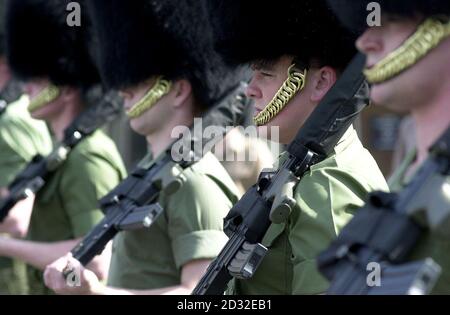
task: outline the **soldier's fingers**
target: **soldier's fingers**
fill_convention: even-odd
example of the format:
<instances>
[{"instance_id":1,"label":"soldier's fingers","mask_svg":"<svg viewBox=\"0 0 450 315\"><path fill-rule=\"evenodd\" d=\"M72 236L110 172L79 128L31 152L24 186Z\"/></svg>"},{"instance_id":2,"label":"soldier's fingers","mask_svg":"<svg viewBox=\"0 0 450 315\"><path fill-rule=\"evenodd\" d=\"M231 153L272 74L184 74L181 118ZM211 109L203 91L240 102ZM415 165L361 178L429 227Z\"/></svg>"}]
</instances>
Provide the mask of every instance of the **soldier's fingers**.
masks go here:
<instances>
[{"instance_id":1,"label":"soldier's fingers","mask_svg":"<svg viewBox=\"0 0 450 315\"><path fill-rule=\"evenodd\" d=\"M44 284L48 287L50 288L50 268L51 267L47 266L44 271L43 277L44 279Z\"/></svg>"},{"instance_id":2,"label":"soldier's fingers","mask_svg":"<svg viewBox=\"0 0 450 315\"><path fill-rule=\"evenodd\" d=\"M51 289L54 290L56 286L57 280L57 278L61 278L61 273L56 268L52 266L48 266L44 272L44 281L46 286Z\"/></svg>"},{"instance_id":3,"label":"soldier's fingers","mask_svg":"<svg viewBox=\"0 0 450 315\"><path fill-rule=\"evenodd\" d=\"M62 257L50 264L49 266L60 272L62 272L65 267L66 267L68 263L70 258L67 256L63 256L65 257Z\"/></svg>"}]
</instances>

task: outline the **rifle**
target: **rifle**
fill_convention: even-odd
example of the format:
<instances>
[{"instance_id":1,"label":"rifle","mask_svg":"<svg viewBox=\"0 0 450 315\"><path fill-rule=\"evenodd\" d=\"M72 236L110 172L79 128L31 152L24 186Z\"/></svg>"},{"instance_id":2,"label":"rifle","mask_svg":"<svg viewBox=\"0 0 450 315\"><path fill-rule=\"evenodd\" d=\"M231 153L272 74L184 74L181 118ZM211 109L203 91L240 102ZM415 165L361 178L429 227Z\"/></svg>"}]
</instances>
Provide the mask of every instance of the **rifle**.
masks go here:
<instances>
[{"instance_id":1,"label":"rifle","mask_svg":"<svg viewBox=\"0 0 450 315\"><path fill-rule=\"evenodd\" d=\"M196 129L194 123L194 138L184 137L176 141L165 150L148 168L137 168L121 183L100 201L100 206L105 215L103 219L71 252L73 257L83 265L87 265L95 256L101 254L107 244L120 232L150 227L164 210L157 201L162 191L169 195L175 193L182 185L182 174L184 170L200 160L205 151L209 150L221 137L216 137L211 140L203 134L203 130ZM248 106L248 100L245 96L246 83L242 83L230 93L207 113L202 119L203 127L214 126L220 127L222 135L226 134L232 126L237 126L243 124L245 107ZM181 143L185 153L173 149ZM63 273L66 279L73 270L69 270Z\"/></svg>"},{"instance_id":2,"label":"rifle","mask_svg":"<svg viewBox=\"0 0 450 315\"><path fill-rule=\"evenodd\" d=\"M51 177L66 160L72 149L87 137L103 125L117 117L120 113L122 109L122 105L116 92L111 91L105 94L99 103L89 108L76 118L64 132L64 138L52 152L48 156L36 155L20 174L14 180L9 186L9 195L0 202L0 223L6 218L10 210L20 201L37 193L48 182Z\"/></svg>"},{"instance_id":3,"label":"rifle","mask_svg":"<svg viewBox=\"0 0 450 315\"><path fill-rule=\"evenodd\" d=\"M19 82L13 79L13 80L8 81L8 82L4 89L1 91L0 96L0 116L5 112L8 105L18 100L21 94L21 90Z\"/></svg>"},{"instance_id":4,"label":"rifle","mask_svg":"<svg viewBox=\"0 0 450 315\"><path fill-rule=\"evenodd\" d=\"M341 77L311 115L287 149L287 157L278 169L271 172L262 172L257 184L253 186L231 210L225 220L224 228L229 240L218 256L210 265L207 271L193 291L192 295L216 295L223 294L229 281L233 278L248 279L252 277L267 252L267 248L260 244L270 225L285 222L289 216L296 201L293 197L295 187L311 166L322 161L332 153L336 145L364 107L368 104L368 85L365 81L362 72L365 61L364 55L358 54L349 65Z\"/></svg>"},{"instance_id":5,"label":"rifle","mask_svg":"<svg viewBox=\"0 0 450 315\"><path fill-rule=\"evenodd\" d=\"M367 203L354 217L328 249L318 256L318 268L331 282L328 294L426 294L430 292L439 278L441 268L431 259L406 263L408 256L415 247L427 229L445 237L449 238L450 216L449 180L450 170L450 127L435 144L431 147L428 159L424 163L409 184L399 193L387 193L377 192L370 195ZM368 274L367 265L376 263L380 266L381 275L377 287L367 282Z\"/></svg>"}]
</instances>

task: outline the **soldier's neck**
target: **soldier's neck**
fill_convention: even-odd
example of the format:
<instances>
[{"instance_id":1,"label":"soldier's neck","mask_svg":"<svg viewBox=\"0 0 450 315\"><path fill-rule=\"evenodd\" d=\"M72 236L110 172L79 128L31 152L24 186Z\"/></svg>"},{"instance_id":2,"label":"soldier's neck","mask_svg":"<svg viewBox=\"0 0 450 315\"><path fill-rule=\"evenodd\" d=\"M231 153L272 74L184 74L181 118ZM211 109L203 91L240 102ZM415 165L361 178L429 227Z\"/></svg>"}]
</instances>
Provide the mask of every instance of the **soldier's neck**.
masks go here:
<instances>
[{"instance_id":1,"label":"soldier's neck","mask_svg":"<svg viewBox=\"0 0 450 315\"><path fill-rule=\"evenodd\" d=\"M170 122L165 123L164 127L158 130L157 130L146 136L146 140L150 145L150 149L153 157L156 158L168 148L175 140L179 138L180 134L179 133L186 129L190 127L193 121L193 117L183 117L180 119L175 119Z\"/></svg>"},{"instance_id":2,"label":"soldier's neck","mask_svg":"<svg viewBox=\"0 0 450 315\"><path fill-rule=\"evenodd\" d=\"M82 104L71 104L63 107L65 108L56 115L48 119L47 121L53 133L58 141L62 141L64 138L64 132L72 123L78 116L83 110Z\"/></svg>"},{"instance_id":3,"label":"soldier's neck","mask_svg":"<svg viewBox=\"0 0 450 315\"><path fill-rule=\"evenodd\" d=\"M167 148L173 140L172 139L170 135L171 134L163 134L157 133L159 134L154 133L156 134L149 135L146 137L147 141L150 145L150 149L153 157L155 158L159 156L163 151L167 149Z\"/></svg>"}]
</instances>

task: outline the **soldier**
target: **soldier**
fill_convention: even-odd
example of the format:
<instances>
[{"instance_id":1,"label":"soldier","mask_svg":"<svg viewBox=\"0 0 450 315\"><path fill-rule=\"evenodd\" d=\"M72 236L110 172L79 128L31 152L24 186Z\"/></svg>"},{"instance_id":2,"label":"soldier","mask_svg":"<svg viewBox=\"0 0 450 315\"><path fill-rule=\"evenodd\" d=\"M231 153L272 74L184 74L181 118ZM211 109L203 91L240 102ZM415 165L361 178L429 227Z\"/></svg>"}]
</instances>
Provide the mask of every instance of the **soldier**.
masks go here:
<instances>
[{"instance_id":1,"label":"soldier","mask_svg":"<svg viewBox=\"0 0 450 315\"><path fill-rule=\"evenodd\" d=\"M69 27L66 23L68 0L23 0L7 2L6 15L6 28L7 56L9 64L14 74L25 82L25 90L31 99L28 108L33 118L44 120L49 126L56 140L61 141L64 131L86 106L85 98L90 88L100 80L88 52L87 43L88 36L86 24L83 28ZM36 196L33 204L30 225L26 240L0 238L0 256L17 258L28 264L27 274L31 294L42 294L50 292L43 284L42 271L46 265L65 254L103 217L96 201L118 184L125 176L124 167L114 144L102 131L98 131L74 148L68 158ZM101 267L102 261L98 260L89 266L102 277ZM31 207L22 210L25 216ZM83 16L82 23L89 23Z\"/></svg>"},{"instance_id":2,"label":"soldier","mask_svg":"<svg viewBox=\"0 0 450 315\"><path fill-rule=\"evenodd\" d=\"M268 144L263 140L253 135L248 135L239 128L235 128L229 132L223 140L214 147L214 154L221 160L224 167L230 175L238 188L241 196L252 186L256 183L262 170L267 169L272 167L274 163L274 154Z\"/></svg>"},{"instance_id":3,"label":"soldier","mask_svg":"<svg viewBox=\"0 0 450 315\"><path fill-rule=\"evenodd\" d=\"M217 48L230 63L250 63L253 70L253 77L246 94L254 100L257 113L254 119L258 127L278 127L281 144L290 143L305 121L334 84L355 52L351 37L339 24L324 1L299 1L295 0L267 1L214 0L209 2L214 24ZM269 251L251 280L232 280L228 293L234 294L318 294L326 291L328 283L319 273L316 267L315 257L322 250L326 248L352 216L355 210L364 204L365 197L372 190L387 189L386 183L376 163L370 154L362 145L352 126L337 145L332 156L311 168L295 189L294 196L297 202L288 221L283 224L272 224L262 242ZM276 103L283 99L283 106L277 108Z\"/></svg>"},{"instance_id":4,"label":"soldier","mask_svg":"<svg viewBox=\"0 0 450 315\"><path fill-rule=\"evenodd\" d=\"M368 27L367 18L370 11L367 10L369 1L341 1L329 1L345 24L360 35L356 43L358 49L367 55L367 62L365 73L368 80L372 85L371 98L375 103L397 111L409 111L414 120L416 131L415 149L409 154L392 179L391 187L395 192L405 186L426 158L430 147L450 125L450 61L448 54L450 47L450 2L446 0L420 1L421 0L378 1L381 7L381 27ZM432 294L450 294L450 241L442 236L428 232L411 255L410 260L417 260L431 256L444 270Z\"/></svg>"},{"instance_id":5,"label":"soldier","mask_svg":"<svg viewBox=\"0 0 450 315\"><path fill-rule=\"evenodd\" d=\"M92 0L92 18L99 36L103 79L108 86L120 90L123 96L131 127L138 133L145 136L151 148L151 154L140 163L144 167L157 157L173 142L172 129L178 126L191 126L195 117L201 116L204 110L211 107L240 82L234 71L223 66L213 50L205 11L198 0L136 0L132 1L116 0ZM190 294L211 261L219 252L227 240L223 230L223 219L237 199L237 188L213 153L208 153L199 162L188 168L182 173L183 185L176 193L169 195L162 193L158 201L165 211L149 229L121 232L114 240L112 258L107 286L102 285L92 272L85 270L71 257L64 257L47 268L45 274L46 284L59 293L86 294ZM67 287L61 273L68 264L78 270L81 277L81 286L74 288Z\"/></svg>"},{"instance_id":6,"label":"soldier","mask_svg":"<svg viewBox=\"0 0 450 315\"><path fill-rule=\"evenodd\" d=\"M5 1L1 0L0 6L0 92L17 94L17 100L10 104L6 104L6 108L1 110L0 117L0 196L7 196L7 188L14 178L36 154L47 154L51 151L52 143L50 135L45 123L31 118L26 108L28 104L28 99L25 95L21 96L19 84L15 84L6 61L4 39L4 9ZM25 265L21 262L0 257L0 294L27 294ZM23 237L26 233L29 222L18 206L0 226L0 233L5 233L15 237ZM12 87L13 91L4 90Z\"/></svg>"}]
</instances>

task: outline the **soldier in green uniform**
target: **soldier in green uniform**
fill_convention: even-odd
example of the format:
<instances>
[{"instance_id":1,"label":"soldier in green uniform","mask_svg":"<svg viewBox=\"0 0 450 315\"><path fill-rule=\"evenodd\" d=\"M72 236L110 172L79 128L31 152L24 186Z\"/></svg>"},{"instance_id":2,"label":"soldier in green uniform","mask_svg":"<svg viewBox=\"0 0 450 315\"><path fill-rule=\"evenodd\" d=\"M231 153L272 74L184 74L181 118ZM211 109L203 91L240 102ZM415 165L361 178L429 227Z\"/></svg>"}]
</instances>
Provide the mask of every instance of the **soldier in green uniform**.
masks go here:
<instances>
[{"instance_id":1,"label":"soldier in green uniform","mask_svg":"<svg viewBox=\"0 0 450 315\"><path fill-rule=\"evenodd\" d=\"M218 50L230 63L250 63L253 70L253 77L246 94L254 100L257 111L254 120L258 127L279 127L280 143L287 144L292 141L299 129L317 105L335 83L341 71L355 53L352 38L339 24L324 1L299 1L295 0L265 1L216 0L209 2ZM362 145L352 126L335 147L333 155L310 169L295 189L294 196L297 202L288 221L283 224L272 224L262 242L269 251L251 280L232 280L227 293L234 294L318 294L325 292L329 285L317 270L315 258L320 251L326 248L352 216L355 210L364 204L365 198L370 191L387 188L386 182L372 156ZM276 105L280 99L285 101L281 107Z\"/></svg>"},{"instance_id":2,"label":"soldier in green uniform","mask_svg":"<svg viewBox=\"0 0 450 315\"><path fill-rule=\"evenodd\" d=\"M7 193L7 188L14 178L36 154L48 154L52 147L52 143L50 134L44 122L32 119L26 109L28 102L27 96L20 97L20 91L17 91L18 99L6 107L0 114L0 196L5 196ZM25 266L22 262L5 258L0 258L0 294L27 294ZM4 17L3 19L5 1L1 0L0 5L0 89L2 92L8 85L13 80L5 57L4 32ZM0 226L0 233L4 233L16 237L24 237L28 226L27 216L16 211L9 216Z\"/></svg>"},{"instance_id":3,"label":"soldier in green uniform","mask_svg":"<svg viewBox=\"0 0 450 315\"><path fill-rule=\"evenodd\" d=\"M175 0L140 0L136 1L107 0L91 2L93 19L99 36L103 78L108 86L121 90L132 129L145 136L151 148L151 154L141 162L142 167L147 165L174 141L172 131L175 126L190 126L194 120L239 83L238 70L225 67L213 51L206 14L198 0L179 1ZM92 272L81 269L81 286L73 288L67 286L61 274L68 263L75 268L81 268L73 258L65 257L48 267L45 273L46 284L58 293L89 294L189 294L202 276L210 262L219 252L228 239L223 232L223 219L237 199L237 188L213 153L208 153L199 162L188 168L182 173L183 185L176 193L169 196L163 192L159 200L165 211L149 229L122 232L114 239L113 252L107 287L101 284Z\"/></svg>"},{"instance_id":4,"label":"soldier in green uniform","mask_svg":"<svg viewBox=\"0 0 450 315\"><path fill-rule=\"evenodd\" d=\"M68 0L24 0L7 2L6 13L6 28L7 56L9 64L14 74L25 82L25 89L30 98L29 110L32 117L43 120L49 124L56 141L62 140L64 130L86 107L85 97L90 89L99 81L99 77L88 52L86 26L82 28L70 27L66 22ZM98 131L78 145L69 155L67 160L36 195L33 203L29 229L26 240L0 238L0 256L16 258L28 263L27 275L31 294L44 294L50 292L43 283L42 272L46 265L68 252L102 217L97 201L120 182L125 176L124 166L113 142L102 131ZM110 262L99 259L89 267L103 277L101 265ZM88 24L83 14L82 23ZM104 260L108 256L106 250Z\"/></svg>"},{"instance_id":5,"label":"soldier in green uniform","mask_svg":"<svg viewBox=\"0 0 450 315\"><path fill-rule=\"evenodd\" d=\"M381 27L367 27L367 15L372 12L367 10L369 1L330 1L341 20L351 29L361 34L356 43L359 50L367 55L366 76L369 82L373 84L371 98L375 103L397 111L410 111L416 127L416 140L415 149L407 155L404 162L390 180L390 185L393 191L401 190L427 158L429 148L450 125L450 59L448 53L450 49L450 1L444 0L422 1L418 0L378 1L381 7ZM431 257L442 267L443 272L432 294L450 294L450 240L428 231L411 256L411 261Z\"/></svg>"}]
</instances>

